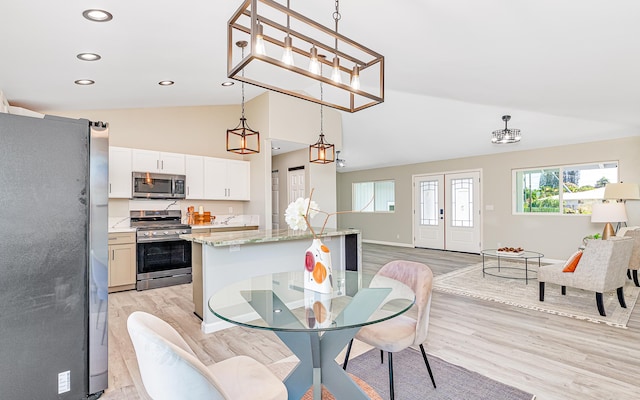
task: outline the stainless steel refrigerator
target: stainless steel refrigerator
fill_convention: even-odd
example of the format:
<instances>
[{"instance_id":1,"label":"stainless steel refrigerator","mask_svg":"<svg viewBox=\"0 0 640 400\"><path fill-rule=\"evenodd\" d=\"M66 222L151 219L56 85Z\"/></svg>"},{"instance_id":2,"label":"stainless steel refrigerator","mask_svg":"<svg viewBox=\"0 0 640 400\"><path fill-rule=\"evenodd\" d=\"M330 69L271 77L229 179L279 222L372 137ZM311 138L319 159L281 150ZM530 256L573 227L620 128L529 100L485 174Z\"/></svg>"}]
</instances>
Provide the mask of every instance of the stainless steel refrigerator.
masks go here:
<instances>
[{"instance_id":1,"label":"stainless steel refrigerator","mask_svg":"<svg viewBox=\"0 0 640 400\"><path fill-rule=\"evenodd\" d=\"M108 127L102 123L49 116L37 118L0 113L0 242L0 400L43 399L94 399L99 397L107 386L107 348L108 174Z\"/></svg>"}]
</instances>

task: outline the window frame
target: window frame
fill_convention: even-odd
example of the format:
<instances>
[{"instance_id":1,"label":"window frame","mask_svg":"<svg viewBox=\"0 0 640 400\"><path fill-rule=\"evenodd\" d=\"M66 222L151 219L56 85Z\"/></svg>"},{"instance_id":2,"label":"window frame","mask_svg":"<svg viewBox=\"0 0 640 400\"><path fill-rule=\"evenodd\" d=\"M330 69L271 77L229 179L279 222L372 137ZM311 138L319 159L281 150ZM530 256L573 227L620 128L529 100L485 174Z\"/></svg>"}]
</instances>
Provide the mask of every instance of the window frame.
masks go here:
<instances>
[{"instance_id":1,"label":"window frame","mask_svg":"<svg viewBox=\"0 0 640 400\"><path fill-rule=\"evenodd\" d=\"M352 210L357 212L368 213L395 213L396 192L395 179L380 179L380 180L352 182ZM362 184L373 184L373 201L370 206L373 209L371 210L362 209L362 207L357 207L355 203L356 195L356 186ZM375 195L376 191L376 184L381 183L386 183L389 182L393 183L393 199L392 201L388 199L380 200L384 202L384 209L376 210L376 199Z\"/></svg>"},{"instance_id":2,"label":"window frame","mask_svg":"<svg viewBox=\"0 0 640 400\"><path fill-rule=\"evenodd\" d=\"M511 196L512 206L511 215L529 215L552 216L589 216L592 214L578 213L564 213L564 203L563 194L566 193L564 187L564 171L578 169L581 167L603 164L601 165L616 164L616 176L615 180L608 183L617 183L620 179L620 164L619 160L609 160L607 161L600 161L586 162L573 164L538 166L523 168L512 169L512 174L511 187L512 187ZM558 185L560 190L558 194L559 212L530 212L518 211L518 185L517 177L519 172L535 171L536 170L558 170L559 181Z\"/></svg>"}]
</instances>

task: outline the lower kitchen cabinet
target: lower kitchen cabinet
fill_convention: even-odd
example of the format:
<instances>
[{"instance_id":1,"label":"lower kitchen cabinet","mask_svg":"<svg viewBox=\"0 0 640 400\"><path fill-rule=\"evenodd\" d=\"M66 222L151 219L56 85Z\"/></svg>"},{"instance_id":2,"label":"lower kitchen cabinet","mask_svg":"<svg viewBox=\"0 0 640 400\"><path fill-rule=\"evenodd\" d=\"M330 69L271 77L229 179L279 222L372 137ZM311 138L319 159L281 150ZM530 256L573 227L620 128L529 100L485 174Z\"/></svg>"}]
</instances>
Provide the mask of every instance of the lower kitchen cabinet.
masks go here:
<instances>
[{"instance_id":1,"label":"lower kitchen cabinet","mask_svg":"<svg viewBox=\"0 0 640 400\"><path fill-rule=\"evenodd\" d=\"M109 292L135 289L136 279L136 252L135 233L109 233L109 241L108 282Z\"/></svg>"}]
</instances>

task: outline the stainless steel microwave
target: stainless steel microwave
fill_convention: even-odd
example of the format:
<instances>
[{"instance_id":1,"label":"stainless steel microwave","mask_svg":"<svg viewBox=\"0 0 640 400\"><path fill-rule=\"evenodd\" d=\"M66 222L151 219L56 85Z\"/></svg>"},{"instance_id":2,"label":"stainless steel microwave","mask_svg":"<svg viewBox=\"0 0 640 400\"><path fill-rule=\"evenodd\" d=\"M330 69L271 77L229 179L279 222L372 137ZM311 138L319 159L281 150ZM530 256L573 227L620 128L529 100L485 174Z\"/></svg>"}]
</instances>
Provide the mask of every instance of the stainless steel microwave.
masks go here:
<instances>
[{"instance_id":1,"label":"stainless steel microwave","mask_svg":"<svg viewBox=\"0 0 640 400\"><path fill-rule=\"evenodd\" d=\"M141 172L133 172L132 179L133 191L133 198L166 199L185 199L185 175L174 175L157 173Z\"/></svg>"}]
</instances>

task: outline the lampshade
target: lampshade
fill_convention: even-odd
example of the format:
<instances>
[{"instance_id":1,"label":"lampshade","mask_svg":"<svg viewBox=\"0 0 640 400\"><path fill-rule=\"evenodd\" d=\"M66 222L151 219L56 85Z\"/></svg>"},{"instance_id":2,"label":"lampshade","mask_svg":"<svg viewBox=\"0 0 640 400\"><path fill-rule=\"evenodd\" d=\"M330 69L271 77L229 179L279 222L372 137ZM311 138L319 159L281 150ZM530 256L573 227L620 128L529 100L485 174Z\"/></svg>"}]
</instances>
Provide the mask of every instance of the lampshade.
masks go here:
<instances>
[{"instance_id":1,"label":"lampshade","mask_svg":"<svg viewBox=\"0 0 640 400\"><path fill-rule=\"evenodd\" d=\"M615 203L597 203L593 204L592 208L591 223L605 223L602 235L603 240L606 240L615 235L615 232L611 223L614 222L626 222L627 219L625 203L613 202Z\"/></svg>"},{"instance_id":2,"label":"lampshade","mask_svg":"<svg viewBox=\"0 0 640 400\"><path fill-rule=\"evenodd\" d=\"M608 183L605 187L604 195L604 199L627 200L636 200L640 199L640 185L633 183Z\"/></svg>"},{"instance_id":3,"label":"lampshade","mask_svg":"<svg viewBox=\"0 0 640 400\"><path fill-rule=\"evenodd\" d=\"M627 222L626 208L624 203L595 203L592 207L591 222L594 223Z\"/></svg>"}]
</instances>

